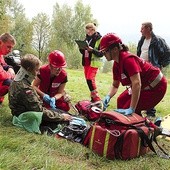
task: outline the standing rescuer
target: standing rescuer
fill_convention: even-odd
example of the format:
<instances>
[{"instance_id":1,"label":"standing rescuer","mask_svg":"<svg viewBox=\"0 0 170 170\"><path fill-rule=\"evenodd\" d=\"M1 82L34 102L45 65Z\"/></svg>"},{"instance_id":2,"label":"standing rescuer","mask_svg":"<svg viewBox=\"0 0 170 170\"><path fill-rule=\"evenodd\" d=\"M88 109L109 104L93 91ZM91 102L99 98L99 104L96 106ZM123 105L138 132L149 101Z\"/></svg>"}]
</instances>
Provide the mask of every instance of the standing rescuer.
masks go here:
<instances>
[{"instance_id":1,"label":"standing rescuer","mask_svg":"<svg viewBox=\"0 0 170 170\"><path fill-rule=\"evenodd\" d=\"M94 102L101 101L101 99L98 93L96 84L96 80L95 80L98 69L99 68L101 67L101 57L103 57L103 53L99 51L101 37L102 37L100 33L96 31L96 25L93 23L88 23L85 27L86 32L86 36L85 41L89 44L87 45L89 46L84 49L79 49L82 55L82 64L84 68L84 73L87 84L90 91L91 101Z\"/></svg>"},{"instance_id":2,"label":"standing rescuer","mask_svg":"<svg viewBox=\"0 0 170 170\"><path fill-rule=\"evenodd\" d=\"M66 60L64 55L61 51L57 50L53 50L48 56L48 64L44 65L40 67L40 70L36 78L33 83L33 85L40 96L43 99L44 105L47 108L57 108L62 110L67 111L70 109L68 101L69 101L69 99L66 94L65 91L65 87L68 80L67 77L67 73L64 69L67 65Z\"/></svg>"},{"instance_id":3,"label":"standing rescuer","mask_svg":"<svg viewBox=\"0 0 170 170\"><path fill-rule=\"evenodd\" d=\"M114 33L108 33L101 39L101 43L100 48L103 53L108 61L114 60L113 69L113 82L111 87L108 93L104 99L103 102L105 109L106 109L110 100L116 93L119 87L120 83L124 86L130 86L130 88L125 90L124 92L120 94L117 100L117 107L116 111L126 115L134 113L135 112L140 115L142 110L146 110L155 106L159 103L164 96L166 92L167 86L167 82L165 78L161 72L159 68L155 67L151 64L133 54L129 52L127 47L123 44L121 39Z\"/></svg>"}]
</instances>

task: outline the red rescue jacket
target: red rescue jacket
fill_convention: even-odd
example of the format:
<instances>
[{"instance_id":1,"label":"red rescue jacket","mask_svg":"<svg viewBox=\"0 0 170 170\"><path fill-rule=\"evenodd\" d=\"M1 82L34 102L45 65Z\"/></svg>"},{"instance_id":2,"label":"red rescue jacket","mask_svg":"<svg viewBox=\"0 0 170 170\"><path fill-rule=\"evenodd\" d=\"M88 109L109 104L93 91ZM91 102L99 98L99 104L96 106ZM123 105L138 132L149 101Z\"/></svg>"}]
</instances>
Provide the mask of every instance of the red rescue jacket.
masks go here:
<instances>
[{"instance_id":1,"label":"red rescue jacket","mask_svg":"<svg viewBox=\"0 0 170 170\"><path fill-rule=\"evenodd\" d=\"M130 77L127 73L127 70L125 70L125 61L127 58L134 57L137 65L138 65L139 69L135 72L138 73L138 72L140 73L142 88L148 86L157 76L160 72L160 69L156 67L154 67L151 63L147 62L140 58L135 55L132 54L128 52L121 52L120 54L120 58L119 63L115 62L114 61L113 70L113 75L115 80L119 80L123 86L127 86L131 85L131 82ZM132 68L127 68L130 69Z\"/></svg>"},{"instance_id":2,"label":"red rescue jacket","mask_svg":"<svg viewBox=\"0 0 170 170\"><path fill-rule=\"evenodd\" d=\"M41 82L39 88L39 89L45 93L50 95L50 97L52 97L56 95L58 91L59 87L62 83L66 83L67 81L67 74L65 70L63 68L61 71L59 75L54 77L52 80L50 77L50 70L49 65L45 65L40 68L40 75L37 76L40 78Z\"/></svg>"},{"instance_id":3,"label":"red rescue jacket","mask_svg":"<svg viewBox=\"0 0 170 170\"><path fill-rule=\"evenodd\" d=\"M0 53L0 82L2 82L7 79L11 79L11 74L7 72L7 71L9 67L4 60L3 54L2 56Z\"/></svg>"}]
</instances>

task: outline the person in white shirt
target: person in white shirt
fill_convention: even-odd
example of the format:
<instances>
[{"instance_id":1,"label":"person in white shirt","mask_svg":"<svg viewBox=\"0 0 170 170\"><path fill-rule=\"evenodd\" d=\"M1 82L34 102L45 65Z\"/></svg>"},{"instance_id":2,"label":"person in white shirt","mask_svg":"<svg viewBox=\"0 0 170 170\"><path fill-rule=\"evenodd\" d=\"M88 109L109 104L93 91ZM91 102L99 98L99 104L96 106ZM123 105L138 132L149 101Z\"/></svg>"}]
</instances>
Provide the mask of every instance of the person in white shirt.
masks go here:
<instances>
[{"instance_id":1,"label":"person in white shirt","mask_svg":"<svg viewBox=\"0 0 170 170\"><path fill-rule=\"evenodd\" d=\"M159 36L155 35L153 32L153 27L151 22L143 22L141 28L141 32L142 36L138 43L137 50L137 56L138 56L151 63L152 63L152 65L157 67L161 69L162 67L166 67L169 63L170 65L170 49L164 39ZM149 110L147 110L147 116L155 117L156 110L154 109L156 108L152 108Z\"/></svg>"}]
</instances>

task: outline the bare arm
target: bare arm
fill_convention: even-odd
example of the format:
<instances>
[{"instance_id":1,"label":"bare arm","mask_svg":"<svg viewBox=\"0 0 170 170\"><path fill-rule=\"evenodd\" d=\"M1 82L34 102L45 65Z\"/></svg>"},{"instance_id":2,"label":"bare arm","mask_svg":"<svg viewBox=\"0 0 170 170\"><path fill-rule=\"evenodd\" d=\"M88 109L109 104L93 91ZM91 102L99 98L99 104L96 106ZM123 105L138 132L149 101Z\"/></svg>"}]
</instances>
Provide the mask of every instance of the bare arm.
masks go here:
<instances>
[{"instance_id":1,"label":"bare arm","mask_svg":"<svg viewBox=\"0 0 170 170\"><path fill-rule=\"evenodd\" d=\"M136 107L138 103L140 95L141 87L141 83L140 74L138 73L130 77L130 79L132 83L132 94L130 106L131 108L136 109Z\"/></svg>"},{"instance_id":2,"label":"bare arm","mask_svg":"<svg viewBox=\"0 0 170 170\"><path fill-rule=\"evenodd\" d=\"M12 79L14 79L15 75L15 73L13 69L14 68L9 68L7 72L11 74Z\"/></svg>"},{"instance_id":3,"label":"bare arm","mask_svg":"<svg viewBox=\"0 0 170 170\"><path fill-rule=\"evenodd\" d=\"M64 88L65 90L66 83L64 83L60 85L58 91L58 93L54 96L56 99L57 100L61 98L65 93Z\"/></svg>"},{"instance_id":4,"label":"bare arm","mask_svg":"<svg viewBox=\"0 0 170 170\"><path fill-rule=\"evenodd\" d=\"M112 85L110 89L108 94L110 97L111 98L117 93L120 82L118 81L116 81L114 80Z\"/></svg>"},{"instance_id":5,"label":"bare arm","mask_svg":"<svg viewBox=\"0 0 170 170\"><path fill-rule=\"evenodd\" d=\"M45 93L43 92L39 89L39 84L40 86L41 81L37 76L33 82L33 84L32 84L34 88L39 95L39 96L43 98L43 97Z\"/></svg>"}]
</instances>

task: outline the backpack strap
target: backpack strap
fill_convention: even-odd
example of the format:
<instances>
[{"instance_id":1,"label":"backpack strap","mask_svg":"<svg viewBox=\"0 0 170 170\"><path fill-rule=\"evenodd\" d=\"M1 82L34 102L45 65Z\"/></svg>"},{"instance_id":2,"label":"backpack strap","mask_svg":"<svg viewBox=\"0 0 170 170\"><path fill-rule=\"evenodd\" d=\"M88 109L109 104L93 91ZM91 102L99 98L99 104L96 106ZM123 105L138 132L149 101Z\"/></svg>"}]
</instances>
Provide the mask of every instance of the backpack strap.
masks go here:
<instances>
[{"instance_id":1,"label":"backpack strap","mask_svg":"<svg viewBox=\"0 0 170 170\"><path fill-rule=\"evenodd\" d=\"M150 140L147 135L145 133L141 128L134 125L124 124L124 123L112 120L108 122L105 123L115 124L117 125L129 127L130 130L131 128L136 130L138 133L140 137L144 144L144 141L152 151L160 157L167 158L165 159L170 159L170 155L166 152L165 151L158 143L154 134L151 138ZM152 141L154 141L158 147L163 153L165 155L158 154L152 144ZM120 138L118 143L121 142L122 139L123 139L124 133L123 133L121 137L122 138L121 140ZM120 157L119 153L118 156L119 157Z\"/></svg>"}]
</instances>

